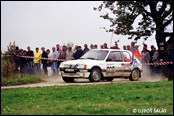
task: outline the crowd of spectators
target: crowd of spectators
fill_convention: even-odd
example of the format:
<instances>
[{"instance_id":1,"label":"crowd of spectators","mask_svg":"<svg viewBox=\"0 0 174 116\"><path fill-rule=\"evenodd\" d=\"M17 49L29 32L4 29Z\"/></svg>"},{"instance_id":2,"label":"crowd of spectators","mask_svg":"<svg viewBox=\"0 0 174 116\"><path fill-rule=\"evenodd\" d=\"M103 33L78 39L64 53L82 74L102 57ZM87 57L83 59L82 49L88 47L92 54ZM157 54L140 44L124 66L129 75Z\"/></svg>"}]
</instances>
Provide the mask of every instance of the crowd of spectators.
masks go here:
<instances>
[{"instance_id":1,"label":"crowd of spectators","mask_svg":"<svg viewBox=\"0 0 174 116\"><path fill-rule=\"evenodd\" d=\"M45 48L43 47L41 48L42 52L42 53L39 52L39 48L37 47L35 48L35 52L32 51L29 45L27 48L27 51L16 47L16 50L15 55L22 56L29 56L40 57L38 58L33 58L35 59L29 58L15 57L15 59L16 71L18 72L20 66L20 71L21 73L33 75L34 73L38 75L41 75L41 64L42 64L45 76L46 74L47 76L47 67L51 67L55 75L58 75L58 68L61 62L64 62L62 61L49 60L39 59L39 58L43 57L43 58L62 59L71 60L75 59L79 59L82 55L86 53L91 49L98 49L98 47L95 43L95 45L91 44L89 49L87 44L84 44L84 48L83 50L81 46L76 45L74 49L72 49L72 46L67 46L63 45L61 49L59 44L57 44L56 47L52 47L52 52L50 55L50 51L48 48L45 52ZM143 49L140 54L137 45L136 47L134 42L131 42L131 45L125 45L123 46L123 50L128 50L132 52L141 62L142 63L158 63L160 62L159 57L159 52L152 44L151 46L151 50L150 52L147 48L147 44L144 44ZM152 66L147 66L153 73L157 74L159 73L160 65L150 65ZM171 62L173 62L173 49L171 46L169 49L169 57L171 57ZM100 49L109 49L106 42L102 45L100 45ZM115 42L115 46L110 47L110 49L120 49L117 43L118 42ZM36 72L34 72L34 71L34 66L36 70ZM172 66L172 71L173 69L173 64Z\"/></svg>"}]
</instances>

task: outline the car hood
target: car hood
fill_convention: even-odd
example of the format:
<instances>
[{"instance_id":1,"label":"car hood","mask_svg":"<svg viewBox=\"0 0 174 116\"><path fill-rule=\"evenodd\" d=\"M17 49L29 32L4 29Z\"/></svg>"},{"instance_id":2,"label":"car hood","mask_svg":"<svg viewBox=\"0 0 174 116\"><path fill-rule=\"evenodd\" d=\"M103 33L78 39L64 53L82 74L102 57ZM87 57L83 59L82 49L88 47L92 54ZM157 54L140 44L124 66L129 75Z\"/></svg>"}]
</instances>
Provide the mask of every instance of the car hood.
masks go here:
<instances>
[{"instance_id":1,"label":"car hood","mask_svg":"<svg viewBox=\"0 0 174 116\"><path fill-rule=\"evenodd\" d=\"M74 60L62 62L61 65L64 65L64 67L70 67L70 65L73 67L78 64L88 65L91 64L95 65L96 63L96 65L99 64L103 63L105 61L99 60L85 59L77 59L79 60Z\"/></svg>"}]
</instances>

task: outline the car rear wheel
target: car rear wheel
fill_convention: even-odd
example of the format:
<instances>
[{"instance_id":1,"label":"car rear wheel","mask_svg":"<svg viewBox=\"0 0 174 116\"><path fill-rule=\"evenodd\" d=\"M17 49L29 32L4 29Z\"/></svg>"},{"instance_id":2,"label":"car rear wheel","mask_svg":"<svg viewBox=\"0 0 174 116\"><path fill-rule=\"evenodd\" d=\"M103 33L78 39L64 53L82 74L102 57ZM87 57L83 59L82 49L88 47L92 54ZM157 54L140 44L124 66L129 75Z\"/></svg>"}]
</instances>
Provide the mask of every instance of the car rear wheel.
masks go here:
<instances>
[{"instance_id":1,"label":"car rear wheel","mask_svg":"<svg viewBox=\"0 0 174 116\"><path fill-rule=\"evenodd\" d=\"M62 77L62 79L66 82L73 82L74 78L70 77Z\"/></svg>"},{"instance_id":2,"label":"car rear wheel","mask_svg":"<svg viewBox=\"0 0 174 116\"><path fill-rule=\"evenodd\" d=\"M91 82L99 82L100 81L102 76L101 71L99 68L94 68L91 73L89 79Z\"/></svg>"},{"instance_id":3,"label":"car rear wheel","mask_svg":"<svg viewBox=\"0 0 174 116\"><path fill-rule=\"evenodd\" d=\"M140 76L140 73L138 69L134 69L131 74L129 78L131 82L132 81L138 81Z\"/></svg>"}]
</instances>

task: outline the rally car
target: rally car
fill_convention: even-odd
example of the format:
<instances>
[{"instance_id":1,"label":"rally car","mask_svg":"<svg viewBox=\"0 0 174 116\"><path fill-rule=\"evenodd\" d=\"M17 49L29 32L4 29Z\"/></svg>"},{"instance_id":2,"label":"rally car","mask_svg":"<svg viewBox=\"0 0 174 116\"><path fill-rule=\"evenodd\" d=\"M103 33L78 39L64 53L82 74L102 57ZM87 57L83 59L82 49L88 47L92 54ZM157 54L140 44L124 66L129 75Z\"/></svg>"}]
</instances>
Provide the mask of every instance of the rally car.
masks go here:
<instances>
[{"instance_id":1,"label":"rally car","mask_svg":"<svg viewBox=\"0 0 174 116\"><path fill-rule=\"evenodd\" d=\"M76 60L66 61L61 63L59 67L59 75L61 75L64 81L67 82L71 82L76 78L84 78L88 79L92 82L98 82L101 80L111 81L115 78L122 77L131 79L129 80L132 81L138 81L141 76L142 69L142 65L138 59L129 51L127 50L108 49L104 49L96 50L98 49L94 50L91 50L84 54L80 59Z\"/></svg>"}]
</instances>

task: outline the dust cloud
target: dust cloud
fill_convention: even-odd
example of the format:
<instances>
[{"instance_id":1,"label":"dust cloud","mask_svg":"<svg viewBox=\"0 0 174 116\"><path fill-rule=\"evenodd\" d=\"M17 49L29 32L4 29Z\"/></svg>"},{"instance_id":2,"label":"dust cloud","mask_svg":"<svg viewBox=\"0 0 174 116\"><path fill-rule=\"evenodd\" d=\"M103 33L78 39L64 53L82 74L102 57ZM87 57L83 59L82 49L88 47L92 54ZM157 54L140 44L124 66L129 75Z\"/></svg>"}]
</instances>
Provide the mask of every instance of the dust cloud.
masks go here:
<instances>
[{"instance_id":1,"label":"dust cloud","mask_svg":"<svg viewBox=\"0 0 174 116\"><path fill-rule=\"evenodd\" d=\"M149 66L143 66L143 72L141 74L141 79L140 77L139 81L146 82L151 82L158 81L162 81L166 80L164 76L163 76L159 73L157 74L153 73L153 72L150 68Z\"/></svg>"}]
</instances>

